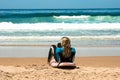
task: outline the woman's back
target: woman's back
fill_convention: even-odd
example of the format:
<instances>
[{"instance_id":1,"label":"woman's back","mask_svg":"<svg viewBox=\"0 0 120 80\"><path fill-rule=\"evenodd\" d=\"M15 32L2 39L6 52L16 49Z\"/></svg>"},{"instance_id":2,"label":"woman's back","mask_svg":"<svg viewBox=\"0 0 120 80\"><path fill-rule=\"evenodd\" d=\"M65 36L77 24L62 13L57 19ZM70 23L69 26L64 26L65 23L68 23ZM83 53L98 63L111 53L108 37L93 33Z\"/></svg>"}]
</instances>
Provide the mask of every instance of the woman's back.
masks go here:
<instances>
[{"instance_id":1,"label":"woman's back","mask_svg":"<svg viewBox=\"0 0 120 80\"><path fill-rule=\"evenodd\" d=\"M55 53L57 61L58 62L73 62L73 59L75 56L76 51L75 48L71 48L71 55L67 57L64 56L64 48L60 47L62 48L56 48L56 52Z\"/></svg>"}]
</instances>

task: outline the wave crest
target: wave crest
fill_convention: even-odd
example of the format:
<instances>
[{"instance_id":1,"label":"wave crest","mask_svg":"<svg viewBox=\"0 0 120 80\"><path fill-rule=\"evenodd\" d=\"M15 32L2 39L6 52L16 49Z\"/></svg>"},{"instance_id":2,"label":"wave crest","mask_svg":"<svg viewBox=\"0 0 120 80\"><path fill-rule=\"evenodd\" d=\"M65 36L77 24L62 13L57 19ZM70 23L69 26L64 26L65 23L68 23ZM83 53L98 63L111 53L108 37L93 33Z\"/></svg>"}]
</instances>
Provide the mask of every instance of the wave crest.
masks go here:
<instances>
[{"instance_id":1,"label":"wave crest","mask_svg":"<svg viewBox=\"0 0 120 80\"><path fill-rule=\"evenodd\" d=\"M28 23L16 24L9 22L1 22L0 25L0 30L39 30L37 31L42 30L40 31L49 30L60 30L64 31L64 30L66 31L69 30L67 31L71 30L69 31L76 30L103 30L114 29L118 29L116 30L120 29L120 23L98 23L100 24L94 23L93 24L87 23L78 23L80 24L76 23L72 24L74 23L36 23L32 24Z\"/></svg>"}]
</instances>

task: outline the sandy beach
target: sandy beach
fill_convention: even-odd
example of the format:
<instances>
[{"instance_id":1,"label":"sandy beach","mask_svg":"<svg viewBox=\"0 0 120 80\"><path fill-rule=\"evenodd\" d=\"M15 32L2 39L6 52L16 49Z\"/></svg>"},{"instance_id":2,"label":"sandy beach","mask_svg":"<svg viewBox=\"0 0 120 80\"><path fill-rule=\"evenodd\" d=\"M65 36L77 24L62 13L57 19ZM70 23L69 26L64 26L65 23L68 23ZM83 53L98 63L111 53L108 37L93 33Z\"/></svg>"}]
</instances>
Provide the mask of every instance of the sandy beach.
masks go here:
<instances>
[{"instance_id":1,"label":"sandy beach","mask_svg":"<svg viewBox=\"0 0 120 80\"><path fill-rule=\"evenodd\" d=\"M62 69L54 68L50 67L47 63L47 58L0 58L0 80L120 80L120 56L109 56L104 57L76 57L75 62L77 66L75 69Z\"/></svg>"},{"instance_id":2,"label":"sandy beach","mask_svg":"<svg viewBox=\"0 0 120 80\"><path fill-rule=\"evenodd\" d=\"M77 52L76 56L75 61L77 67L74 69L63 69L53 68L47 64L47 58L49 47L50 46L13 46L9 45L11 46L0 46L0 80L120 80L120 56L119 51L120 53L120 47L76 47Z\"/></svg>"}]
</instances>

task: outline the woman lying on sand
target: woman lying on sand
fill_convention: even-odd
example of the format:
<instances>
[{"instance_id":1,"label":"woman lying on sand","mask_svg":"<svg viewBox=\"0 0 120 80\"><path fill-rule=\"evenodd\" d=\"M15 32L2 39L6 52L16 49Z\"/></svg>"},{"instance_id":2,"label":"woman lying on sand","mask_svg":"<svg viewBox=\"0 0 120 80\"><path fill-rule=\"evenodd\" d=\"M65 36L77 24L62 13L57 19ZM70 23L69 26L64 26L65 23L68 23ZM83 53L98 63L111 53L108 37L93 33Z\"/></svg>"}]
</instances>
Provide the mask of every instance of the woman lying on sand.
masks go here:
<instances>
[{"instance_id":1,"label":"woman lying on sand","mask_svg":"<svg viewBox=\"0 0 120 80\"><path fill-rule=\"evenodd\" d=\"M52 66L53 67L63 67L64 66L75 67L75 65L74 60L76 51L75 48L71 47L70 39L67 37L62 37L61 39L61 43L59 43L58 42L57 47L55 45L51 45L49 52L48 59L48 64ZM54 56L53 58L51 57Z\"/></svg>"}]
</instances>

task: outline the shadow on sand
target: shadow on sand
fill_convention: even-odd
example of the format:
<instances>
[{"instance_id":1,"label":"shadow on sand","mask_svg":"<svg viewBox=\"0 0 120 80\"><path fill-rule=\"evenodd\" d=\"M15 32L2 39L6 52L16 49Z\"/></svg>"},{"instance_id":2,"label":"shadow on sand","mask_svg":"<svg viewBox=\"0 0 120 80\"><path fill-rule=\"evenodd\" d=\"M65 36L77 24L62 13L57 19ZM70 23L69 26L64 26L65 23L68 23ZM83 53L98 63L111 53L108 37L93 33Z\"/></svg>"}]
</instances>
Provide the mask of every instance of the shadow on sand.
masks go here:
<instances>
[{"instance_id":1,"label":"shadow on sand","mask_svg":"<svg viewBox=\"0 0 120 80\"><path fill-rule=\"evenodd\" d=\"M71 69L75 69L79 67L73 66L63 66L61 67L56 67L59 69L69 69L70 70Z\"/></svg>"}]
</instances>

